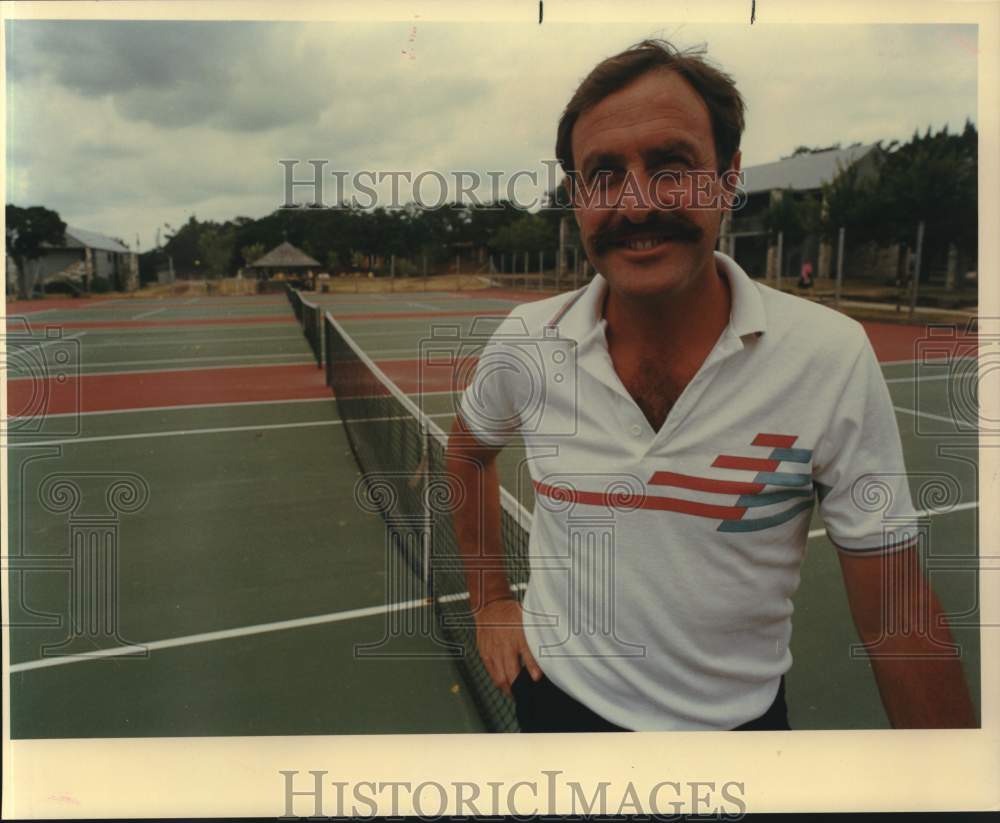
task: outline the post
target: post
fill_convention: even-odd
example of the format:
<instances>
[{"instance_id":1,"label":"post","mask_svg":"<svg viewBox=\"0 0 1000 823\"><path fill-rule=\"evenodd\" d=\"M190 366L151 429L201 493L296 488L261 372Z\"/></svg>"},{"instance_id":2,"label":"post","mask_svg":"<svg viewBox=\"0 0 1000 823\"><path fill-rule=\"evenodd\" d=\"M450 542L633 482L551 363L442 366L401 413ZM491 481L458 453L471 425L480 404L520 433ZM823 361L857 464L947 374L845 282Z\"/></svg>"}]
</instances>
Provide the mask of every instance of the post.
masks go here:
<instances>
[{"instance_id":1,"label":"post","mask_svg":"<svg viewBox=\"0 0 1000 823\"><path fill-rule=\"evenodd\" d=\"M949 294L955 290L958 267L958 250L955 243L950 243L949 246L947 259L946 282L945 287Z\"/></svg>"},{"instance_id":2,"label":"post","mask_svg":"<svg viewBox=\"0 0 1000 823\"><path fill-rule=\"evenodd\" d=\"M538 289L540 292L543 288L544 272L544 251L539 251L539 270Z\"/></svg>"},{"instance_id":3,"label":"post","mask_svg":"<svg viewBox=\"0 0 1000 823\"><path fill-rule=\"evenodd\" d=\"M921 264L922 248L925 226L924 221L920 221L918 225L916 249L911 284L909 315L909 320L912 322L915 316L919 285Z\"/></svg>"},{"instance_id":4,"label":"post","mask_svg":"<svg viewBox=\"0 0 1000 823\"><path fill-rule=\"evenodd\" d=\"M425 290L427 290L429 285L428 283L428 279L427 256L425 251L422 255L422 272L425 286Z\"/></svg>"},{"instance_id":5,"label":"post","mask_svg":"<svg viewBox=\"0 0 1000 823\"><path fill-rule=\"evenodd\" d=\"M778 235L777 254L776 277L776 287L780 292L782 283L783 257L783 232L779 232Z\"/></svg>"},{"instance_id":6,"label":"post","mask_svg":"<svg viewBox=\"0 0 1000 823\"><path fill-rule=\"evenodd\" d=\"M390 291L394 291L395 269L395 256L393 253L390 257Z\"/></svg>"},{"instance_id":7,"label":"post","mask_svg":"<svg viewBox=\"0 0 1000 823\"><path fill-rule=\"evenodd\" d=\"M839 227L838 236L837 267L835 293L835 304L839 307L841 300L841 296L843 273L843 263L845 239L845 227Z\"/></svg>"}]
</instances>

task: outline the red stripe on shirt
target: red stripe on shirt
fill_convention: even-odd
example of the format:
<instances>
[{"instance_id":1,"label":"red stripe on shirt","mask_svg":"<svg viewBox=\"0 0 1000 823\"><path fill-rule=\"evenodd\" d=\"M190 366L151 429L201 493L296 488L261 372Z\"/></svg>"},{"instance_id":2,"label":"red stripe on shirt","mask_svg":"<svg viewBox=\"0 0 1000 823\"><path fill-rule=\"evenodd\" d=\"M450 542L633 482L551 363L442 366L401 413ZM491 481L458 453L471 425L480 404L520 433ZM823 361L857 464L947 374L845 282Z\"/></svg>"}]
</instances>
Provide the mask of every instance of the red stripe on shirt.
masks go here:
<instances>
[{"instance_id":1,"label":"red stripe on shirt","mask_svg":"<svg viewBox=\"0 0 1000 823\"><path fill-rule=\"evenodd\" d=\"M626 509L638 509L670 511L715 519L740 519L746 511L746 507L723 506L666 497L658 497L646 495L633 495L582 491L561 486L553 486L533 481L537 493L561 502Z\"/></svg>"},{"instance_id":2,"label":"red stripe on shirt","mask_svg":"<svg viewBox=\"0 0 1000 823\"><path fill-rule=\"evenodd\" d=\"M719 455L712 464L712 467L744 470L765 471L775 471L780 465L780 461L765 459L726 455Z\"/></svg>"},{"instance_id":3,"label":"red stripe on shirt","mask_svg":"<svg viewBox=\"0 0 1000 823\"><path fill-rule=\"evenodd\" d=\"M670 486L714 493L729 494L756 494L764 489L765 484L736 481L725 481L660 471L654 473L649 481L650 485Z\"/></svg>"},{"instance_id":4,"label":"red stripe on shirt","mask_svg":"<svg viewBox=\"0 0 1000 823\"><path fill-rule=\"evenodd\" d=\"M776 434L770 434L760 433L755 438L751 444L755 446L763 446L777 448L791 448L797 439L797 436Z\"/></svg>"}]
</instances>

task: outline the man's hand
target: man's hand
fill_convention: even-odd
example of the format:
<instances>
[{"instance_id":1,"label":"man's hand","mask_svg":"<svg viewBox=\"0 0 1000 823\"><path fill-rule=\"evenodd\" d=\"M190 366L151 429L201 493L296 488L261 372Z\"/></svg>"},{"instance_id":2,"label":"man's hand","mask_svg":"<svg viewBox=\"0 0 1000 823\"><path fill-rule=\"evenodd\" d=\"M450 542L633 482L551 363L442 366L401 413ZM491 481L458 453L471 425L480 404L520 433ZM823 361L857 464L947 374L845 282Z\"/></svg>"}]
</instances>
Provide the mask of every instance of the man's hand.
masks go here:
<instances>
[{"instance_id":1,"label":"man's hand","mask_svg":"<svg viewBox=\"0 0 1000 823\"><path fill-rule=\"evenodd\" d=\"M528 647L523 628L522 606L512 598L502 598L490 602L476 614L477 643L480 655L489 674L496 686L507 695L511 695L510 686L519 674L522 666L526 667L533 680L537 682L543 675Z\"/></svg>"}]
</instances>

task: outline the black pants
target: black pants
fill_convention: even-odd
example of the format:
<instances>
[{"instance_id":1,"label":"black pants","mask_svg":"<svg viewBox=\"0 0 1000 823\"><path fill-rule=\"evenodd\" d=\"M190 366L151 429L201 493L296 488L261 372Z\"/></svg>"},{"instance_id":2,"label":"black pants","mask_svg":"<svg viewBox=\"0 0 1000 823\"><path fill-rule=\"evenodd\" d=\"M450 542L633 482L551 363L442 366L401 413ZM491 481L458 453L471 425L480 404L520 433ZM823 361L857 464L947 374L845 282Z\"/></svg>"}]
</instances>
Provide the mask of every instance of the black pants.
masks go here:
<instances>
[{"instance_id":1,"label":"black pants","mask_svg":"<svg viewBox=\"0 0 1000 823\"><path fill-rule=\"evenodd\" d=\"M607 721L561 690L545 676L538 683L532 680L526 669L523 669L512 685L518 722L522 732L617 732L630 731ZM741 731L790 730L785 699L785 684L782 676L777 694L772 704L764 714L732 730Z\"/></svg>"}]
</instances>

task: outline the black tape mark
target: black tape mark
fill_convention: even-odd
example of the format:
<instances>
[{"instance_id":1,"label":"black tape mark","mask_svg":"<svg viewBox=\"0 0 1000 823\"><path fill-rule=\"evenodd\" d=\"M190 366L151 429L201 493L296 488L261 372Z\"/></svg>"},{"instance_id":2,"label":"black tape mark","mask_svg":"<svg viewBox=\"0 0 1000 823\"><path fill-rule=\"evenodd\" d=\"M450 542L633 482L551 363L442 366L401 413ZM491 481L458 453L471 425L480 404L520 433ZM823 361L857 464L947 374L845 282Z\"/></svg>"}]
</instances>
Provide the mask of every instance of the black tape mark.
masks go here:
<instances>
[{"instance_id":1,"label":"black tape mark","mask_svg":"<svg viewBox=\"0 0 1000 823\"><path fill-rule=\"evenodd\" d=\"M540 26L543 21L543 0L539 0L539 15L538 22Z\"/></svg>"},{"instance_id":2,"label":"black tape mark","mask_svg":"<svg viewBox=\"0 0 1000 823\"><path fill-rule=\"evenodd\" d=\"M752 0L751 16L750 23L752 26L755 22L756 10L756 0Z\"/></svg>"}]
</instances>

